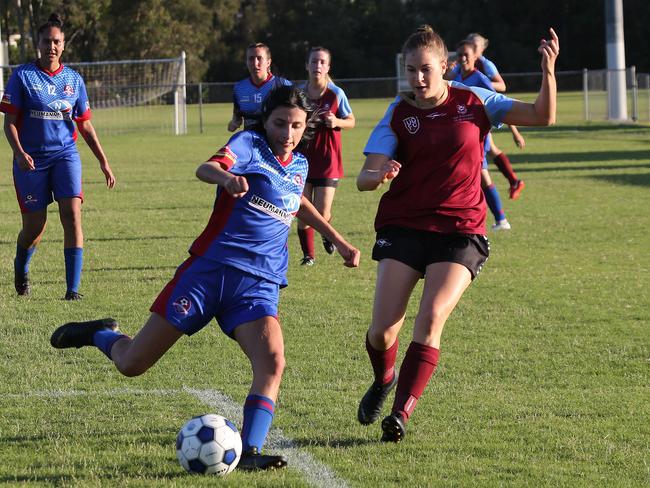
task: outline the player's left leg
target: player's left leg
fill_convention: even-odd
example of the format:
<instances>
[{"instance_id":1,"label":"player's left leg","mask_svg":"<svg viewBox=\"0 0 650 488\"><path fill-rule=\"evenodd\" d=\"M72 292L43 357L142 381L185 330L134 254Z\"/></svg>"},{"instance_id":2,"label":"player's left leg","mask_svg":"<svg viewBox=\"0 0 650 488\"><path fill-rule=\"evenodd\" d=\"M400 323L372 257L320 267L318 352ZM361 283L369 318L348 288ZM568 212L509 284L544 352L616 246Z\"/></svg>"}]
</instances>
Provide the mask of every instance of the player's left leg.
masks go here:
<instances>
[{"instance_id":1,"label":"player's left leg","mask_svg":"<svg viewBox=\"0 0 650 488\"><path fill-rule=\"evenodd\" d=\"M234 337L250 361L253 373L253 381L244 406L244 418L242 430L243 454L237 468L245 470L258 470L282 468L288 464L284 456L260 454L272 423L275 406L285 364L283 334L278 320L271 316L265 316L256 320L239 325L234 329Z\"/></svg>"},{"instance_id":2,"label":"player's left leg","mask_svg":"<svg viewBox=\"0 0 650 488\"><path fill-rule=\"evenodd\" d=\"M336 190L336 186L316 186L314 189L314 194L313 203L315 207L327 222L331 222L332 217L331 210ZM324 237L322 239L324 248L328 254L333 254L336 246Z\"/></svg>"},{"instance_id":3,"label":"player's left leg","mask_svg":"<svg viewBox=\"0 0 650 488\"><path fill-rule=\"evenodd\" d=\"M525 185L524 181L518 178L507 155L497 147L493 139L490 146L489 155L492 160L500 171L508 181L510 186L509 192L510 196L510 199L518 199L522 190L524 189Z\"/></svg>"},{"instance_id":4,"label":"player's left leg","mask_svg":"<svg viewBox=\"0 0 650 488\"><path fill-rule=\"evenodd\" d=\"M78 293L83 263L83 234L81 224L81 198L74 197L72 198L61 198L58 203L59 205L59 214L64 233L64 254L66 274L66 288L65 300L78 300L82 296Z\"/></svg>"},{"instance_id":5,"label":"player's left leg","mask_svg":"<svg viewBox=\"0 0 650 488\"><path fill-rule=\"evenodd\" d=\"M448 317L471 282L471 274L466 266L453 262L437 262L427 266L424 285L418 313L416 317L412 341L408 348L402 363L391 415L385 418L382 423L383 434L382 441L399 442L405 436L405 425L412 413L429 380L435 371L438 361L441 335Z\"/></svg>"},{"instance_id":6,"label":"player's left leg","mask_svg":"<svg viewBox=\"0 0 650 488\"><path fill-rule=\"evenodd\" d=\"M301 263L301 265L311 266L315 262L314 239L314 229L311 227L304 224L298 219L297 226L297 231L303 256ZM303 194L309 201L313 203L313 185L306 181Z\"/></svg>"},{"instance_id":7,"label":"player's left leg","mask_svg":"<svg viewBox=\"0 0 650 488\"><path fill-rule=\"evenodd\" d=\"M494 230L509 230L511 227L507 220L498 190L492 181L491 177L487 169L481 169L481 185L489 208L493 214L496 223L491 228Z\"/></svg>"}]
</instances>

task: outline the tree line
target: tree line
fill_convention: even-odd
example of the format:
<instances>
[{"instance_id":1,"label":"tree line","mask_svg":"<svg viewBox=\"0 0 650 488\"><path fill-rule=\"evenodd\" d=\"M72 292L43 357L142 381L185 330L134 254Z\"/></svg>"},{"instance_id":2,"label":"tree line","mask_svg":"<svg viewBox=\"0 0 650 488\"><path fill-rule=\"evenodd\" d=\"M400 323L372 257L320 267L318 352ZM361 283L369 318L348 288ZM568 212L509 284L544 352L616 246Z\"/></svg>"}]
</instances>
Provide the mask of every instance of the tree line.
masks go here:
<instances>
[{"instance_id":1,"label":"tree line","mask_svg":"<svg viewBox=\"0 0 650 488\"><path fill-rule=\"evenodd\" d=\"M554 26L561 39L560 70L606 68L604 0L534 0L356 0L114 0L0 0L2 37L7 41L11 35L20 34L19 45L10 50L10 63L17 64L34 58L36 54L35 31L54 12L58 12L65 22L66 40L65 62L177 57L184 50L187 54L188 82L237 80L246 75L244 60L246 46L253 42L264 42L271 46L275 72L291 79L305 78L305 56L310 46L325 46L333 52L332 73L337 78L395 76L395 56L407 36L420 24L427 23L440 33L450 49L470 32L479 32L490 40L486 55L494 61L502 72L538 71L540 62L535 48L550 26ZM646 0L624 0L626 65L635 65L640 72L650 72L650 59L645 30L650 23L650 2Z\"/></svg>"}]
</instances>

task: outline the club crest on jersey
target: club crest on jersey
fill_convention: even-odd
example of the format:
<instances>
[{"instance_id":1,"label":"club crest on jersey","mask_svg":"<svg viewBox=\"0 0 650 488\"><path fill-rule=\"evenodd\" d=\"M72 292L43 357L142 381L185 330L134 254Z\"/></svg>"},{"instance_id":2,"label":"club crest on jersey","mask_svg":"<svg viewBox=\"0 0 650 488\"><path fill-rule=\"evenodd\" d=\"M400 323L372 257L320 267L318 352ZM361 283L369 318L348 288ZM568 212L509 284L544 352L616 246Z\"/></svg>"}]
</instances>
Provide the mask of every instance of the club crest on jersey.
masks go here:
<instances>
[{"instance_id":1,"label":"club crest on jersey","mask_svg":"<svg viewBox=\"0 0 650 488\"><path fill-rule=\"evenodd\" d=\"M74 90L72 86L70 85L65 85L63 92L66 96L70 97L74 95Z\"/></svg>"},{"instance_id":2,"label":"club crest on jersey","mask_svg":"<svg viewBox=\"0 0 650 488\"><path fill-rule=\"evenodd\" d=\"M282 196L283 203L287 212L294 213L298 211L300 207L300 203L301 197L295 194L288 194Z\"/></svg>"},{"instance_id":3,"label":"club crest on jersey","mask_svg":"<svg viewBox=\"0 0 650 488\"><path fill-rule=\"evenodd\" d=\"M69 112L72 110L72 106L68 101L64 100L57 100L50 102L48 105L49 108L58 112L65 113Z\"/></svg>"},{"instance_id":4,"label":"club crest on jersey","mask_svg":"<svg viewBox=\"0 0 650 488\"><path fill-rule=\"evenodd\" d=\"M298 185L303 185L303 179L301 175L300 174L296 174L295 176L294 174L294 183Z\"/></svg>"},{"instance_id":5,"label":"club crest on jersey","mask_svg":"<svg viewBox=\"0 0 650 488\"><path fill-rule=\"evenodd\" d=\"M179 314L184 316L188 315L188 314L191 309L191 303L190 299L184 296L179 297L173 302L172 306L175 312Z\"/></svg>"},{"instance_id":6,"label":"club crest on jersey","mask_svg":"<svg viewBox=\"0 0 650 488\"><path fill-rule=\"evenodd\" d=\"M467 109L466 105L462 104L458 104L456 108L457 108L457 113L460 115L464 115L467 113Z\"/></svg>"},{"instance_id":7,"label":"club crest on jersey","mask_svg":"<svg viewBox=\"0 0 650 488\"><path fill-rule=\"evenodd\" d=\"M414 134L419 130L420 126L419 120L418 118L414 116L410 116L403 120L404 125L407 130L410 134Z\"/></svg>"}]
</instances>

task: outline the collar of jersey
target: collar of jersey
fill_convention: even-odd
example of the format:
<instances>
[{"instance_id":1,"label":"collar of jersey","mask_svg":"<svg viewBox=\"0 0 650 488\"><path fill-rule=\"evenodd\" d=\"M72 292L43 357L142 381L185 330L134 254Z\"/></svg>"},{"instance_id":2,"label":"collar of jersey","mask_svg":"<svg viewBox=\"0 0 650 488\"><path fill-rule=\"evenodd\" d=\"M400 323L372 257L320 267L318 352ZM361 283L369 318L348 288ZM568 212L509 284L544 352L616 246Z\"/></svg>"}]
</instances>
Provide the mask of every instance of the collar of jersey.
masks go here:
<instances>
[{"instance_id":1,"label":"collar of jersey","mask_svg":"<svg viewBox=\"0 0 650 488\"><path fill-rule=\"evenodd\" d=\"M253 85L257 88L259 88L265 84L272 79L274 75L270 72L269 71L267 78L260 83L261 84L257 84L253 81L252 77L249 77L250 80Z\"/></svg>"},{"instance_id":2,"label":"collar of jersey","mask_svg":"<svg viewBox=\"0 0 650 488\"><path fill-rule=\"evenodd\" d=\"M40 70L49 76L54 76L59 73L64 69L64 66L61 62L58 69L54 71L50 71L43 67L42 67L38 61L35 61L35 64L39 70Z\"/></svg>"}]
</instances>

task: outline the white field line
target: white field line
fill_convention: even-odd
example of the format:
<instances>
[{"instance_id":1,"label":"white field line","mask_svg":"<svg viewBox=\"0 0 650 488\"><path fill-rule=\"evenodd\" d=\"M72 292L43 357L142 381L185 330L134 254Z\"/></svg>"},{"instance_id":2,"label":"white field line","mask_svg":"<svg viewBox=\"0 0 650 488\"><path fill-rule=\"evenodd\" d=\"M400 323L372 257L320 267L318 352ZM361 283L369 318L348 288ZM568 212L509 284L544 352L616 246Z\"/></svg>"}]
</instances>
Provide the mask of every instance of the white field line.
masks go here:
<instances>
[{"instance_id":1,"label":"white field line","mask_svg":"<svg viewBox=\"0 0 650 488\"><path fill-rule=\"evenodd\" d=\"M123 388L100 391L68 390L35 391L26 393L5 395L5 398L53 398L76 397L91 395L99 396L138 395L169 396L183 393L191 394L214 411L232 420L237 424L242 425L242 406L233 401L230 397L216 390L202 390L185 387L181 389L141 389ZM319 488L348 488L347 483L336 475L330 468L316 460L308 453L299 449L289 437L285 436L279 428L271 428L268 439L268 447L275 453L281 454L287 457L290 467L299 471L310 485Z\"/></svg>"}]
</instances>

